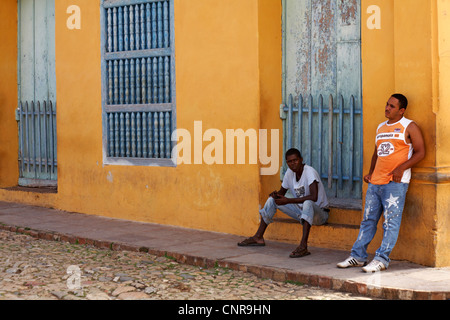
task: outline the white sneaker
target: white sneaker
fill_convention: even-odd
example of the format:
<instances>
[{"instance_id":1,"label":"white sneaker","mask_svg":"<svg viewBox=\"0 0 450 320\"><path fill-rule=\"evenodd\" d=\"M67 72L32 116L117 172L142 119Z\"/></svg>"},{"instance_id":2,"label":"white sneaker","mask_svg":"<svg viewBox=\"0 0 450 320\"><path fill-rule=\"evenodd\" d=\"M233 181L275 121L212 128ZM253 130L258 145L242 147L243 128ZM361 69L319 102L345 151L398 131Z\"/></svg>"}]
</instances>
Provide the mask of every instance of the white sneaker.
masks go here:
<instances>
[{"instance_id":1,"label":"white sneaker","mask_svg":"<svg viewBox=\"0 0 450 320\"><path fill-rule=\"evenodd\" d=\"M362 268L362 270L368 273L372 273L384 270L386 269L385 265L380 261L376 260L372 260L368 265Z\"/></svg>"},{"instance_id":2,"label":"white sneaker","mask_svg":"<svg viewBox=\"0 0 450 320\"><path fill-rule=\"evenodd\" d=\"M366 265L368 263L359 261L351 256L344 261L337 264L337 267L341 268L356 267L361 267Z\"/></svg>"}]
</instances>

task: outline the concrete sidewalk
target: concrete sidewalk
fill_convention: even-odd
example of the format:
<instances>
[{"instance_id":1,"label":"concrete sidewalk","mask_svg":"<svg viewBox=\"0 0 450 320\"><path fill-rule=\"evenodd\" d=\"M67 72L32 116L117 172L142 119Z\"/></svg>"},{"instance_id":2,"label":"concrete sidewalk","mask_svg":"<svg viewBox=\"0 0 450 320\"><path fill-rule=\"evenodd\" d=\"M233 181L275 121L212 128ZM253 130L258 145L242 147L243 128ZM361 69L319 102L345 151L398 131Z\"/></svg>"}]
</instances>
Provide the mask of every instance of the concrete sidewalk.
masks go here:
<instances>
[{"instance_id":1,"label":"concrete sidewalk","mask_svg":"<svg viewBox=\"0 0 450 320\"><path fill-rule=\"evenodd\" d=\"M369 274L362 272L360 268L338 269L336 263L347 258L349 252L313 247L309 247L311 255L301 258L294 259L287 257L296 245L278 242L266 241L266 247L238 247L237 243L244 238L233 235L130 221L62 211L16 203L0 202L0 229L27 234L37 238L83 244L90 244L104 249L142 251L157 255L171 256L183 263L208 267L219 266L253 273L260 277L273 279L279 281L290 281L377 298L388 299L441 300L450 299L450 268L431 268L404 261L392 261L388 270L379 273Z\"/></svg>"}]
</instances>

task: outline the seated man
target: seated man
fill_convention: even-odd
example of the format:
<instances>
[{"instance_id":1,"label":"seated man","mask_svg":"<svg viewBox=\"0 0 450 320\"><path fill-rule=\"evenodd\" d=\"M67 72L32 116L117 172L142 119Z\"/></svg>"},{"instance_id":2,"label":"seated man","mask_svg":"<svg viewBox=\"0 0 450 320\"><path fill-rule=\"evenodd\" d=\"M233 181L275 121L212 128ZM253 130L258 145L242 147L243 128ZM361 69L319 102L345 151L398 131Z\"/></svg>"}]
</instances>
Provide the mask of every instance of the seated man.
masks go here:
<instances>
[{"instance_id":1,"label":"seated man","mask_svg":"<svg viewBox=\"0 0 450 320\"><path fill-rule=\"evenodd\" d=\"M325 190L318 173L314 168L304 164L301 154L297 149L292 148L287 151L285 156L287 164L289 168L284 177L280 190L271 193L264 207L260 211L261 219L259 227L255 235L239 243L238 246L264 246L265 244L263 236L268 225L273 221L272 219L278 209L293 218L299 221L303 226L303 232L302 239L299 246L289 255L292 258L302 257L310 254L307 249L307 242L311 225L320 225L326 223L328 216L328 201L326 195ZM285 195L288 189L295 198L287 198Z\"/></svg>"}]
</instances>

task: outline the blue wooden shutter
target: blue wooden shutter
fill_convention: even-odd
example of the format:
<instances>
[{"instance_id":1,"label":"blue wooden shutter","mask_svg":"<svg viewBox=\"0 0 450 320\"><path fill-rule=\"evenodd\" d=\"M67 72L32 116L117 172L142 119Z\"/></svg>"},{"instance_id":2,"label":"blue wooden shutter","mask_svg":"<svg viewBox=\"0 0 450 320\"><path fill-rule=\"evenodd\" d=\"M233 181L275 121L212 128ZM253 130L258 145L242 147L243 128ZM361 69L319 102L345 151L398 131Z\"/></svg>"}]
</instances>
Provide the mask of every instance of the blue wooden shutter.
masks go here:
<instances>
[{"instance_id":1,"label":"blue wooden shutter","mask_svg":"<svg viewBox=\"0 0 450 320\"><path fill-rule=\"evenodd\" d=\"M172 145L171 136L175 126L175 87L173 13L173 0L134 1L104 0L102 4L102 43L103 121L105 162L113 164L173 165L171 158Z\"/></svg>"},{"instance_id":2,"label":"blue wooden shutter","mask_svg":"<svg viewBox=\"0 0 450 320\"><path fill-rule=\"evenodd\" d=\"M54 0L19 0L18 5L18 107L16 111L16 119L18 123L19 149L19 185L26 186L56 186L57 180L56 123L56 85L55 62L55 9Z\"/></svg>"},{"instance_id":3,"label":"blue wooden shutter","mask_svg":"<svg viewBox=\"0 0 450 320\"><path fill-rule=\"evenodd\" d=\"M322 178L329 197L361 199L362 190L362 114L361 69L360 4L358 0L307 0L303 1L283 0L283 103L280 109L280 116L283 120L284 136L284 151L292 147L299 148L306 163L316 168ZM282 175L287 167L284 162L282 171Z\"/></svg>"}]
</instances>

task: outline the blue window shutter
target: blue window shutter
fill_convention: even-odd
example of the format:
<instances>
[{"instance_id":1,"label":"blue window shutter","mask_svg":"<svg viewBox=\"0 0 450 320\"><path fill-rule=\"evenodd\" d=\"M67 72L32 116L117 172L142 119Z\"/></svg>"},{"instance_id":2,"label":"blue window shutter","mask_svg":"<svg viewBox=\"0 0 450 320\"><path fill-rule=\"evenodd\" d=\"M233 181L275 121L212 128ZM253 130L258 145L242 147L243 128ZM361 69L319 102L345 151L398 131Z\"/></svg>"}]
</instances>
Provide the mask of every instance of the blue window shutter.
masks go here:
<instances>
[{"instance_id":1,"label":"blue window shutter","mask_svg":"<svg viewBox=\"0 0 450 320\"><path fill-rule=\"evenodd\" d=\"M18 8L18 107L16 111L16 118L18 125L19 150L18 154L19 166L19 186L57 186L56 91L55 54L55 5L54 0L40 1L29 1L21 0L17 2Z\"/></svg>"},{"instance_id":2,"label":"blue window shutter","mask_svg":"<svg viewBox=\"0 0 450 320\"><path fill-rule=\"evenodd\" d=\"M102 0L102 86L104 151L106 162L111 164L162 165L173 165L171 158L172 145L171 136L175 126L176 107L175 102L175 89L173 0L155 0L151 1L133 0Z\"/></svg>"}]
</instances>

